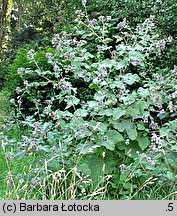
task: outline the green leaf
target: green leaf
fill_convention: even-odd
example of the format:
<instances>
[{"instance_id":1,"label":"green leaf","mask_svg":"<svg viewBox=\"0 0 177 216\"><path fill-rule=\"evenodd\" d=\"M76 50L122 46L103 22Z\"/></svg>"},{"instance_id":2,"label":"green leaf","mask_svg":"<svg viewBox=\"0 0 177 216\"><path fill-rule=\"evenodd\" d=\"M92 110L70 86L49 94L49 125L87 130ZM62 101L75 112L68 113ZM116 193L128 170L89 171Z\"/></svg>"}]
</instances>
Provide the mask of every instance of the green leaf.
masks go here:
<instances>
[{"instance_id":1,"label":"green leaf","mask_svg":"<svg viewBox=\"0 0 177 216\"><path fill-rule=\"evenodd\" d=\"M77 109L74 114L75 114L75 117L78 113L81 117L86 117L88 115L88 111L84 109Z\"/></svg>"},{"instance_id":2,"label":"green leaf","mask_svg":"<svg viewBox=\"0 0 177 216\"><path fill-rule=\"evenodd\" d=\"M132 188L132 184L129 182L127 182L123 184L123 186L126 190L131 191ZM128 179L127 178L127 180L128 180Z\"/></svg>"},{"instance_id":3,"label":"green leaf","mask_svg":"<svg viewBox=\"0 0 177 216\"><path fill-rule=\"evenodd\" d=\"M66 105L65 110L75 105L78 105L80 101L80 99L79 99L74 96L70 97L69 97L64 100L67 102L67 107Z\"/></svg>"},{"instance_id":4,"label":"green leaf","mask_svg":"<svg viewBox=\"0 0 177 216\"><path fill-rule=\"evenodd\" d=\"M105 158L105 174L109 174L112 173L112 172L115 168L116 164L115 160L113 156L113 153L109 151L107 153L106 151Z\"/></svg>"},{"instance_id":5,"label":"green leaf","mask_svg":"<svg viewBox=\"0 0 177 216\"><path fill-rule=\"evenodd\" d=\"M115 110L114 108L112 112L113 116L113 119L116 120L117 120L121 117L126 114L126 111L121 109L122 108L115 108Z\"/></svg>"},{"instance_id":6,"label":"green leaf","mask_svg":"<svg viewBox=\"0 0 177 216\"><path fill-rule=\"evenodd\" d=\"M122 132L127 129L128 130L134 128L134 123L127 119L125 119L121 121L110 121L113 125L114 128L121 132Z\"/></svg>"},{"instance_id":7,"label":"green leaf","mask_svg":"<svg viewBox=\"0 0 177 216\"><path fill-rule=\"evenodd\" d=\"M90 179L91 178L93 186L93 188L96 188L101 181L102 180L103 172L103 167L104 161L97 156L92 154L91 155L87 155L83 160L81 160L78 166L78 169L82 171L81 172L85 174L85 175L89 175Z\"/></svg>"},{"instance_id":8,"label":"green leaf","mask_svg":"<svg viewBox=\"0 0 177 216\"><path fill-rule=\"evenodd\" d=\"M122 144L117 147L121 150L124 150L126 155L127 155L131 158L137 158L140 156L136 153L139 152L141 153L142 151L140 147L139 146L137 141L130 141L130 144L126 145L124 144L123 146Z\"/></svg>"},{"instance_id":9,"label":"green leaf","mask_svg":"<svg viewBox=\"0 0 177 216\"><path fill-rule=\"evenodd\" d=\"M105 97L105 94L99 93L101 92L96 92L94 96L94 99L98 101L102 101Z\"/></svg>"},{"instance_id":10,"label":"green leaf","mask_svg":"<svg viewBox=\"0 0 177 216\"><path fill-rule=\"evenodd\" d=\"M91 171L89 165L86 160L84 161L83 161L80 163L79 164L78 169L82 171L85 175L91 176Z\"/></svg>"},{"instance_id":11,"label":"green leaf","mask_svg":"<svg viewBox=\"0 0 177 216\"><path fill-rule=\"evenodd\" d=\"M105 110L101 110L98 114L98 115L103 116L112 116L113 114L112 109L103 109Z\"/></svg>"},{"instance_id":12,"label":"green leaf","mask_svg":"<svg viewBox=\"0 0 177 216\"><path fill-rule=\"evenodd\" d=\"M115 130L108 130L103 137L103 135L101 135L99 140L98 143L100 146L104 146L108 149L112 151L115 149L115 145L119 142L124 141L124 139L122 135L118 132Z\"/></svg>"},{"instance_id":13,"label":"green leaf","mask_svg":"<svg viewBox=\"0 0 177 216\"><path fill-rule=\"evenodd\" d=\"M38 147L38 151L39 150L47 152L50 152L50 149L48 145L43 146L39 145Z\"/></svg>"},{"instance_id":14,"label":"green leaf","mask_svg":"<svg viewBox=\"0 0 177 216\"><path fill-rule=\"evenodd\" d=\"M99 66L104 67L102 66L106 67L111 68L117 64L115 60L106 59L104 60L101 62L100 62Z\"/></svg>"},{"instance_id":15,"label":"green leaf","mask_svg":"<svg viewBox=\"0 0 177 216\"><path fill-rule=\"evenodd\" d=\"M89 100L88 105L90 108L94 108L98 106L98 103L95 101L90 101Z\"/></svg>"},{"instance_id":16,"label":"green leaf","mask_svg":"<svg viewBox=\"0 0 177 216\"><path fill-rule=\"evenodd\" d=\"M136 74L128 73L124 75L123 78L125 83L129 85L132 85L136 82L140 81L140 77Z\"/></svg>"},{"instance_id":17,"label":"green leaf","mask_svg":"<svg viewBox=\"0 0 177 216\"><path fill-rule=\"evenodd\" d=\"M177 153L177 145L173 146L171 148L172 151L176 151Z\"/></svg>"},{"instance_id":18,"label":"green leaf","mask_svg":"<svg viewBox=\"0 0 177 216\"><path fill-rule=\"evenodd\" d=\"M82 155L89 154L87 153L95 152L93 151L101 146L98 145L93 145L93 142L88 142L86 143L81 143L78 145L76 150Z\"/></svg>"},{"instance_id":19,"label":"green leaf","mask_svg":"<svg viewBox=\"0 0 177 216\"><path fill-rule=\"evenodd\" d=\"M143 54L140 53L135 51L130 51L129 54L129 59L130 59L132 64L136 66L137 65L139 65L144 66L144 62L145 58L144 58Z\"/></svg>"},{"instance_id":20,"label":"green leaf","mask_svg":"<svg viewBox=\"0 0 177 216\"><path fill-rule=\"evenodd\" d=\"M141 115L145 115L149 113L150 112L145 113L146 111L144 110L148 109L148 107L147 103L144 102L146 101L139 101L135 104L137 105L135 106L139 111Z\"/></svg>"},{"instance_id":21,"label":"green leaf","mask_svg":"<svg viewBox=\"0 0 177 216\"><path fill-rule=\"evenodd\" d=\"M127 136L128 134L129 139L134 140L136 139L137 135L137 130L134 128L129 129L125 130L127 131Z\"/></svg>"},{"instance_id":22,"label":"green leaf","mask_svg":"<svg viewBox=\"0 0 177 216\"><path fill-rule=\"evenodd\" d=\"M148 97L150 94L149 90L144 88L140 87L137 92L140 96L144 98L144 97Z\"/></svg>"},{"instance_id":23,"label":"green leaf","mask_svg":"<svg viewBox=\"0 0 177 216\"><path fill-rule=\"evenodd\" d=\"M104 123L100 123L98 126L98 130L102 132L106 132L108 125L109 124Z\"/></svg>"},{"instance_id":24,"label":"green leaf","mask_svg":"<svg viewBox=\"0 0 177 216\"><path fill-rule=\"evenodd\" d=\"M99 89L97 85L98 84L93 83L92 82L89 86L90 89L94 89L98 91Z\"/></svg>"},{"instance_id":25,"label":"green leaf","mask_svg":"<svg viewBox=\"0 0 177 216\"><path fill-rule=\"evenodd\" d=\"M90 54L92 53L86 52L84 55L84 59L89 60L87 59L94 58L94 55Z\"/></svg>"},{"instance_id":26,"label":"green leaf","mask_svg":"<svg viewBox=\"0 0 177 216\"><path fill-rule=\"evenodd\" d=\"M114 143L116 143L121 141L125 141L124 140L123 136L117 131L115 130L108 130L106 133L106 135L109 137L107 138L114 141Z\"/></svg>"},{"instance_id":27,"label":"green leaf","mask_svg":"<svg viewBox=\"0 0 177 216\"><path fill-rule=\"evenodd\" d=\"M128 106L127 110L127 114L128 114L133 117L135 118L136 117L140 115L140 112L138 108L137 110L137 108L134 104L129 106Z\"/></svg>"},{"instance_id":28,"label":"green leaf","mask_svg":"<svg viewBox=\"0 0 177 216\"><path fill-rule=\"evenodd\" d=\"M144 101L138 101L132 104L133 105L128 106L127 111L127 113L131 116L135 118L137 117L144 116L149 114L148 107L147 103Z\"/></svg>"},{"instance_id":29,"label":"green leaf","mask_svg":"<svg viewBox=\"0 0 177 216\"><path fill-rule=\"evenodd\" d=\"M137 125L137 129L139 130L143 130L141 131L145 130L145 127L143 123L141 122L140 121Z\"/></svg>"},{"instance_id":30,"label":"green leaf","mask_svg":"<svg viewBox=\"0 0 177 216\"><path fill-rule=\"evenodd\" d=\"M137 138L135 139L137 140L139 145L142 150L146 149L149 145L150 143L150 139L149 141L148 137L145 137L139 134Z\"/></svg>"},{"instance_id":31,"label":"green leaf","mask_svg":"<svg viewBox=\"0 0 177 216\"><path fill-rule=\"evenodd\" d=\"M161 112L163 113L159 112L157 116L158 118L162 120L162 119L166 118L169 114L166 112Z\"/></svg>"},{"instance_id":32,"label":"green leaf","mask_svg":"<svg viewBox=\"0 0 177 216\"><path fill-rule=\"evenodd\" d=\"M67 110L65 111L57 111L57 118L59 119L63 117L71 117L74 115L72 113Z\"/></svg>"},{"instance_id":33,"label":"green leaf","mask_svg":"<svg viewBox=\"0 0 177 216\"><path fill-rule=\"evenodd\" d=\"M127 66L128 62L128 60L126 57L125 59L119 62L116 62L116 69L119 70Z\"/></svg>"},{"instance_id":34,"label":"green leaf","mask_svg":"<svg viewBox=\"0 0 177 216\"><path fill-rule=\"evenodd\" d=\"M111 81L110 87L111 89L118 88L123 89L124 87L124 83L121 81L117 80L112 82Z\"/></svg>"},{"instance_id":35,"label":"green leaf","mask_svg":"<svg viewBox=\"0 0 177 216\"><path fill-rule=\"evenodd\" d=\"M174 178L174 173L170 171L167 171L166 177L170 180L173 180Z\"/></svg>"}]
</instances>

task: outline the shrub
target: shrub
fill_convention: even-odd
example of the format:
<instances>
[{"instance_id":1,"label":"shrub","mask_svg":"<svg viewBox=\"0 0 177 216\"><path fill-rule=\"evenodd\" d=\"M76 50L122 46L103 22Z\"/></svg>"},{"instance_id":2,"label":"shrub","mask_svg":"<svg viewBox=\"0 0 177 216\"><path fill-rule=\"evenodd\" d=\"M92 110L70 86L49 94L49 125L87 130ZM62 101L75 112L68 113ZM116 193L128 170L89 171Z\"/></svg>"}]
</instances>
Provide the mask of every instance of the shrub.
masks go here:
<instances>
[{"instance_id":1,"label":"shrub","mask_svg":"<svg viewBox=\"0 0 177 216\"><path fill-rule=\"evenodd\" d=\"M24 83L16 89L18 97L11 101L16 108L19 116L23 118L22 124L28 127L29 132L16 146L16 151L19 156L39 155L41 160L37 162L37 167L40 171L38 176L44 181L49 172L53 173L63 170L64 173L77 173L77 178L84 179L80 176L89 176L88 190L95 190L102 185L115 198L127 199L135 192L136 187L151 184L157 181L174 185L176 180L175 174L176 170L176 113L177 109L176 102L177 95L176 82L177 69L175 65L174 70L153 68L149 62L150 58L160 55L165 47L167 39L161 39L156 33L157 31L153 21L153 17L148 18L134 29L130 27L126 19L117 24L109 16L90 19L82 11L77 11L77 17L72 32L61 32L52 38L54 49L47 51L46 56L50 69L42 68L36 58L38 53L33 50L28 51L28 60L37 68L19 68L18 73ZM29 115L24 109L33 101ZM43 167L44 162L48 160L47 167ZM67 175L70 182L74 176ZM112 36L110 32L116 32ZM86 92L86 96L81 93Z\"/></svg>"}]
</instances>

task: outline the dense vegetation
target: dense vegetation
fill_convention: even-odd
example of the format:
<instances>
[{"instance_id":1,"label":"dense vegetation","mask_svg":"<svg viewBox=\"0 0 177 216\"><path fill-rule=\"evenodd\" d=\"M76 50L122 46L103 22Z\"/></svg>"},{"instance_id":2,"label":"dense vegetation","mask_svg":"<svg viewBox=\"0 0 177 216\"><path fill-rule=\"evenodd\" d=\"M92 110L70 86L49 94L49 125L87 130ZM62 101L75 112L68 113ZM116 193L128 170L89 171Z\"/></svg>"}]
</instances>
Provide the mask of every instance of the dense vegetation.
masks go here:
<instances>
[{"instance_id":1,"label":"dense vegetation","mask_svg":"<svg viewBox=\"0 0 177 216\"><path fill-rule=\"evenodd\" d=\"M0 198L5 199L170 199L175 199L177 192L177 79L176 53L177 48L177 6L176 1L161 1L115 0L111 1L103 0L62 1L52 0L43 1L7 0L2 2L0 22L1 31L0 85L0 139L2 144L0 148L1 175L0 180Z\"/></svg>"}]
</instances>

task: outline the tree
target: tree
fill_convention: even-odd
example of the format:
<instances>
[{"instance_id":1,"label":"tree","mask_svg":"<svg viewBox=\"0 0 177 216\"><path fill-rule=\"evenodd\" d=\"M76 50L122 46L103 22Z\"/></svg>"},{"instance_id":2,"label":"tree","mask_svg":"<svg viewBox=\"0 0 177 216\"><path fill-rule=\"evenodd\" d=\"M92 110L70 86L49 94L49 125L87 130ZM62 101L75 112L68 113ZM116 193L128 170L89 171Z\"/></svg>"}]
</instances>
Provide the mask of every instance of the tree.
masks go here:
<instances>
[{"instance_id":1,"label":"tree","mask_svg":"<svg viewBox=\"0 0 177 216\"><path fill-rule=\"evenodd\" d=\"M0 51L1 53L3 49L5 44L4 44L7 38L7 34L9 33L9 29L10 25L9 26L10 15L13 3L13 0L1 0L0 3L1 3L0 12Z\"/></svg>"}]
</instances>

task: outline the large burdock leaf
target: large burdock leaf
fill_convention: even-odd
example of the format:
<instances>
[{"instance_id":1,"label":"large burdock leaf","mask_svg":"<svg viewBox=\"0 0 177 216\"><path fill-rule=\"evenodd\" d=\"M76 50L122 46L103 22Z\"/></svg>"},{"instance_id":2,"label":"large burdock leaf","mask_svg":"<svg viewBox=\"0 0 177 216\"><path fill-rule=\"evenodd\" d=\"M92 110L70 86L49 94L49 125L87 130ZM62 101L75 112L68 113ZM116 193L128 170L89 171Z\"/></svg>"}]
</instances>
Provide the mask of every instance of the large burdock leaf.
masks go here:
<instances>
[{"instance_id":1,"label":"large burdock leaf","mask_svg":"<svg viewBox=\"0 0 177 216\"><path fill-rule=\"evenodd\" d=\"M150 94L149 90L144 88L140 87L137 92L140 96L144 98L149 96Z\"/></svg>"},{"instance_id":2,"label":"large burdock leaf","mask_svg":"<svg viewBox=\"0 0 177 216\"><path fill-rule=\"evenodd\" d=\"M87 155L83 160L81 160L78 166L78 169L83 173L91 178L92 182L93 188L96 188L99 184L101 181L103 177L103 169L104 161L100 158L99 157L92 154L91 155Z\"/></svg>"},{"instance_id":3,"label":"large burdock leaf","mask_svg":"<svg viewBox=\"0 0 177 216\"><path fill-rule=\"evenodd\" d=\"M113 126L114 128L121 132L122 132L127 129L127 130L130 129L134 128L135 127L133 122L132 122L128 119L123 119L122 121L118 120L109 121L113 124Z\"/></svg>"},{"instance_id":4,"label":"large burdock leaf","mask_svg":"<svg viewBox=\"0 0 177 216\"><path fill-rule=\"evenodd\" d=\"M101 62L99 64L100 67L104 67L103 66L107 68L111 68L116 65L116 61L114 60L106 59Z\"/></svg>"},{"instance_id":5,"label":"large burdock leaf","mask_svg":"<svg viewBox=\"0 0 177 216\"><path fill-rule=\"evenodd\" d=\"M117 120L121 117L126 114L126 111L121 109L121 108L118 107L118 108L113 109L112 111L113 115L113 119L116 120Z\"/></svg>"},{"instance_id":6,"label":"large burdock leaf","mask_svg":"<svg viewBox=\"0 0 177 216\"><path fill-rule=\"evenodd\" d=\"M139 157L138 151L140 153L142 153L142 151L137 141L130 141L130 144L126 145L121 145L117 147L121 150L124 150L125 151L125 155L128 155L128 157L133 158L134 158L134 159Z\"/></svg>"},{"instance_id":7,"label":"large burdock leaf","mask_svg":"<svg viewBox=\"0 0 177 216\"><path fill-rule=\"evenodd\" d=\"M119 70L126 67L128 64L128 60L126 57L125 59L121 61L116 63L116 69Z\"/></svg>"},{"instance_id":8,"label":"large burdock leaf","mask_svg":"<svg viewBox=\"0 0 177 216\"><path fill-rule=\"evenodd\" d=\"M131 61L131 63L135 66L139 65L144 66L144 63L145 59L143 55L144 54L139 53L141 52L134 51L130 51L129 54L129 58Z\"/></svg>"},{"instance_id":9,"label":"large burdock leaf","mask_svg":"<svg viewBox=\"0 0 177 216\"><path fill-rule=\"evenodd\" d=\"M88 115L88 111L84 109L77 109L74 114L75 116L78 115L82 117L86 117Z\"/></svg>"},{"instance_id":10,"label":"large burdock leaf","mask_svg":"<svg viewBox=\"0 0 177 216\"><path fill-rule=\"evenodd\" d=\"M98 114L98 115L103 116L112 116L113 114L113 113L112 109L105 109L101 110Z\"/></svg>"},{"instance_id":11,"label":"large burdock leaf","mask_svg":"<svg viewBox=\"0 0 177 216\"><path fill-rule=\"evenodd\" d=\"M108 151L105 156L105 161L104 159L105 163L105 174L109 174L115 169L116 163L114 158L113 157L113 153L109 151Z\"/></svg>"},{"instance_id":12,"label":"large burdock leaf","mask_svg":"<svg viewBox=\"0 0 177 216\"><path fill-rule=\"evenodd\" d=\"M129 119L125 119L121 121L117 120L117 121L115 120L110 123L112 123L114 128L121 132L124 132L122 131L126 130L127 134L129 138L129 139L134 140L135 140L137 136L137 132L134 122L131 122Z\"/></svg>"},{"instance_id":13,"label":"large burdock leaf","mask_svg":"<svg viewBox=\"0 0 177 216\"><path fill-rule=\"evenodd\" d=\"M148 137L143 136L139 134L137 138L136 139L138 142L139 146L142 150L146 149L149 145L150 143L150 139L149 141Z\"/></svg>"},{"instance_id":14,"label":"large burdock leaf","mask_svg":"<svg viewBox=\"0 0 177 216\"><path fill-rule=\"evenodd\" d=\"M125 130L127 131L127 136L128 134L129 139L134 140L136 139L137 135L137 130L134 128L129 129Z\"/></svg>"},{"instance_id":15,"label":"large burdock leaf","mask_svg":"<svg viewBox=\"0 0 177 216\"><path fill-rule=\"evenodd\" d=\"M98 143L100 146L104 146L108 149L112 151L115 149L115 145L119 142L125 141L124 140L123 136L117 131L115 130L109 130L104 134L106 135L101 135L100 133L100 139L99 137Z\"/></svg>"},{"instance_id":16,"label":"large burdock leaf","mask_svg":"<svg viewBox=\"0 0 177 216\"><path fill-rule=\"evenodd\" d=\"M124 75L123 78L125 83L129 85L133 85L135 82L139 82L140 78L137 74L128 73Z\"/></svg>"},{"instance_id":17,"label":"large burdock leaf","mask_svg":"<svg viewBox=\"0 0 177 216\"><path fill-rule=\"evenodd\" d=\"M80 162L78 166L78 169L83 173L91 178L93 187L94 188L98 187L98 186L103 179L104 175L106 174L110 174L115 168L116 164L113 158L113 154L111 152L107 152L104 158L101 158L93 154L86 155Z\"/></svg>"}]
</instances>

